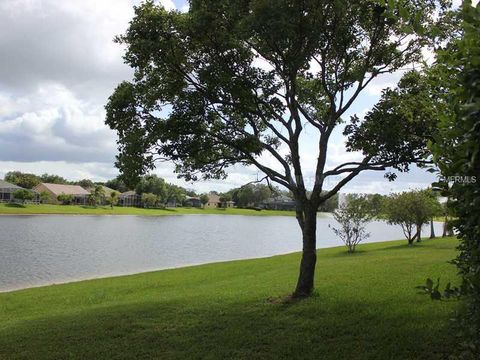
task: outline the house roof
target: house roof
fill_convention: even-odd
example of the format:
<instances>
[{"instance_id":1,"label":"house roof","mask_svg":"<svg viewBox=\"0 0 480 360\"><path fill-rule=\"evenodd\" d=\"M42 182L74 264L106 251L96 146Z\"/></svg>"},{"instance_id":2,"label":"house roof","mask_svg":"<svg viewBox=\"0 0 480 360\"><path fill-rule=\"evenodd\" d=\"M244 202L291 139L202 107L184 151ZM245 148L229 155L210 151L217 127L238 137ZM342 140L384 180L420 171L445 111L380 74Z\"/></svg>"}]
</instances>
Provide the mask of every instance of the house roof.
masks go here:
<instances>
[{"instance_id":1,"label":"house roof","mask_svg":"<svg viewBox=\"0 0 480 360\"><path fill-rule=\"evenodd\" d=\"M38 185L42 185L54 194L58 196L58 195L62 194L69 195L90 195L90 193L79 185L70 185L58 184L46 183L42 183Z\"/></svg>"},{"instance_id":2,"label":"house roof","mask_svg":"<svg viewBox=\"0 0 480 360\"><path fill-rule=\"evenodd\" d=\"M3 180L0 180L0 188L9 189L24 189L14 184L12 184Z\"/></svg>"},{"instance_id":3,"label":"house roof","mask_svg":"<svg viewBox=\"0 0 480 360\"><path fill-rule=\"evenodd\" d=\"M208 195L209 200L207 201L210 203L220 203L220 196L212 193Z\"/></svg>"},{"instance_id":4,"label":"house roof","mask_svg":"<svg viewBox=\"0 0 480 360\"><path fill-rule=\"evenodd\" d=\"M188 196L184 199L186 199L186 201L193 200L200 201L200 198L198 197L192 197Z\"/></svg>"},{"instance_id":5,"label":"house roof","mask_svg":"<svg viewBox=\"0 0 480 360\"><path fill-rule=\"evenodd\" d=\"M120 197L124 197L137 195L135 191L131 190L132 191L128 191L120 194Z\"/></svg>"}]
</instances>

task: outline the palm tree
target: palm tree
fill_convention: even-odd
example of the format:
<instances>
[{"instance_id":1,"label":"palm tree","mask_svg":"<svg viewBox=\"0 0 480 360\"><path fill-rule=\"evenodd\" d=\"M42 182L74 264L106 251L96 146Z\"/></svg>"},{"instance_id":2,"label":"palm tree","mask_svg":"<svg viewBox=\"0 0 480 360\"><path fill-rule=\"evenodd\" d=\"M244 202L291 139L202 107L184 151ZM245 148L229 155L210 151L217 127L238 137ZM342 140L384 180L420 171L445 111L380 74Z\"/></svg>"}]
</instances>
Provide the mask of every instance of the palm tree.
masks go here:
<instances>
[{"instance_id":1,"label":"palm tree","mask_svg":"<svg viewBox=\"0 0 480 360\"><path fill-rule=\"evenodd\" d=\"M97 184L89 197L89 201L90 205L95 206L102 201L102 200L105 196L105 192L102 186Z\"/></svg>"},{"instance_id":2,"label":"palm tree","mask_svg":"<svg viewBox=\"0 0 480 360\"><path fill-rule=\"evenodd\" d=\"M119 193L115 191L112 191L108 200L110 204L112 210L114 206L115 205L116 205L118 201L118 199Z\"/></svg>"}]
</instances>

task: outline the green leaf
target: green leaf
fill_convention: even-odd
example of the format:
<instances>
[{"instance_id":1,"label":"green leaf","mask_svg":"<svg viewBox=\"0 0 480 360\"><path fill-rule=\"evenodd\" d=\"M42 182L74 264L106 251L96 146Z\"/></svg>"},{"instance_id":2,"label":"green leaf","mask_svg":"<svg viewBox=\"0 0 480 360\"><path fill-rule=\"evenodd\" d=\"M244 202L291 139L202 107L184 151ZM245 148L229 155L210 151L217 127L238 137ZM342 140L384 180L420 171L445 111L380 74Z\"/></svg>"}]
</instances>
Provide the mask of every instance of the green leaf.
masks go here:
<instances>
[{"instance_id":1,"label":"green leaf","mask_svg":"<svg viewBox=\"0 0 480 360\"><path fill-rule=\"evenodd\" d=\"M398 7L399 13L399 14L404 21L408 21L410 15L407 9L401 5L399 3L399 9Z\"/></svg>"},{"instance_id":2,"label":"green leaf","mask_svg":"<svg viewBox=\"0 0 480 360\"><path fill-rule=\"evenodd\" d=\"M393 11L395 7L395 0L389 0L388 3L388 7L390 11Z\"/></svg>"},{"instance_id":3,"label":"green leaf","mask_svg":"<svg viewBox=\"0 0 480 360\"><path fill-rule=\"evenodd\" d=\"M433 288L433 279L432 281L429 277L426 281L426 289L430 290L430 292Z\"/></svg>"}]
</instances>

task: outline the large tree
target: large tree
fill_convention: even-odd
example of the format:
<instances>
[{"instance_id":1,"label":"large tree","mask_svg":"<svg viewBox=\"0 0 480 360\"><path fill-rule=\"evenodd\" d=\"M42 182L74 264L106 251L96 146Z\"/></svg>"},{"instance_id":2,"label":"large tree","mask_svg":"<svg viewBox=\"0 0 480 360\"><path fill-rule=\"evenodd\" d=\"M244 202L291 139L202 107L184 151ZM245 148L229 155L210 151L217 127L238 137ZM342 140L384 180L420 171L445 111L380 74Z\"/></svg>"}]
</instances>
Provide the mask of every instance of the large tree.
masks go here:
<instances>
[{"instance_id":1,"label":"large tree","mask_svg":"<svg viewBox=\"0 0 480 360\"><path fill-rule=\"evenodd\" d=\"M105 183L105 186L112 189L116 190L120 193L126 192L130 189L128 187L120 177L116 177L116 178L110 180Z\"/></svg>"},{"instance_id":2,"label":"large tree","mask_svg":"<svg viewBox=\"0 0 480 360\"><path fill-rule=\"evenodd\" d=\"M136 193L140 195L147 193L149 194L153 194L157 196L157 201L162 202L166 201L167 195L167 184L164 179L159 177L153 174L151 175L147 175L141 178L137 184L135 188Z\"/></svg>"},{"instance_id":3,"label":"large tree","mask_svg":"<svg viewBox=\"0 0 480 360\"><path fill-rule=\"evenodd\" d=\"M64 178L60 176L52 174L45 173L40 176L40 181L44 183L64 184L68 184L69 182Z\"/></svg>"},{"instance_id":4,"label":"large tree","mask_svg":"<svg viewBox=\"0 0 480 360\"><path fill-rule=\"evenodd\" d=\"M165 202L168 203L172 203L176 205L177 204L182 204L186 197L186 190L183 188L179 186L172 184L167 183L166 186L166 193Z\"/></svg>"},{"instance_id":5,"label":"large tree","mask_svg":"<svg viewBox=\"0 0 480 360\"><path fill-rule=\"evenodd\" d=\"M346 121L345 115L363 91L374 79L410 66L421 59L421 50L431 38L434 21L439 13L434 0L360 0L352 2L333 0L191 0L188 13L169 12L149 0L135 8L135 16L125 34L116 39L126 46L125 60L135 71L133 82L122 82L109 99L106 123L119 134L119 153L117 164L126 179L137 178L154 167L156 160L167 159L175 162L177 173L189 180L226 177L228 166L239 164L256 166L269 180L286 187L295 196L297 219L303 233L303 253L294 297L303 297L312 294L316 259L316 225L318 208L361 172L369 170L383 171L388 168L406 172L410 163L424 161L429 128L417 114L403 114L399 117L377 115L379 109L374 109L362 119L355 117L346 132L349 151L362 151L363 159L331 167L327 154L333 131ZM313 185L307 190L305 164L301 159L303 140L308 127L308 136L315 138L318 144Z\"/></svg>"},{"instance_id":6,"label":"large tree","mask_svg":"<svg viewBox=\"0 0 480 360\"><path fill-rule=\"evenodd\" d=\"M460 359L477 359L480 352L480 185L480 23L480 5L472 6L472 1L464 1L460 14L462 22L461 31L454 34L446 47L437 52L437 63L430 72L433 86L432 96L438 104L445 104L440 117L440 130L432 145L435 161L444 177L442 182L436 185L445 190L444 195L450 199L448 211L456 218L453 222L460 240L459 253L455 261L463 281L461 288L465 306L461 310L457 330L461 331L463 338L458 342L461 348Z\"/></svg>"},{"instance_id":7,"label":"large tree","mask_svg":"<svg viewBox=\"0 0 480 360\"><path fill-rule=\"evenodd\" d=\"M12 172L7 172L4 179L6 181L27 189L31 189L40 183L40 180L38 176L34 174L27 173L23 173L19 171L10 171Z\"/></svg>"},{"instance_id":8,"label":"large tree","mask_svg":"<svg viewBox=\"0 0 480 360\"><path fill-rule=\"evenodd\" d=\"M264 201L272 197L274 193L270 187L266 185L262 184L247 184L237 189L233 189L233 200L237 205L238 207L259 206Z\"/></svg>"},{"instance_id":9,"label":"large tree","mask_svg":"<svg viewBox=\"0 0 480 360\"><path fill-rule=\"evenodd\" d=\"M417 190L390 195L384 202L384 215L389 223L396 224L401 226L409 245L412 245L415 239L419 242L421 241L421 230L424 224L428 223L438 212L440 207L438 201L431 194L430 190Z\"/></svg>"}]
</instances>

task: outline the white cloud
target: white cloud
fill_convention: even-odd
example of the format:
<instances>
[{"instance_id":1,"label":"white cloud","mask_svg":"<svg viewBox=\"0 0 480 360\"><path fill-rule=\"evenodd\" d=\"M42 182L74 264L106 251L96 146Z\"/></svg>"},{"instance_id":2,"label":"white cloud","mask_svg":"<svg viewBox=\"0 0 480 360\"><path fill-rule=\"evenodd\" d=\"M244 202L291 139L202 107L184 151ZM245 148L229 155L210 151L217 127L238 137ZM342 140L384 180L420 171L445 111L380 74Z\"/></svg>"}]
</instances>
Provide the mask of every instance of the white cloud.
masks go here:
<instances>
[{"instance_id":1,"label":"white cloud","mask_svg":"<svg viewBox=\"0 0 480 360\"><path fill-rule=\"evenodd\" d=\"M52 173L57 174L71 180L79 180L87 178L97 181L104 181L114 177L118 174L109 164L103 163L90 162L78 164L62 161L50 161L28 162L23 162L21 163L9 161L0 161L0 179L8 172L17 170L36 174L40 175L44 173Z\"/></svg>"},{"instance_id":2,"label":"white cloud","mask_svg":"<svg viewBox=\"0 0 480 360\"><path fill-rule=\"evenodd\" d=\"M176 9L176 5L174 4L173 0L160 0L159 2L166 10L171 11L169 10L174 10Z\"/></svg>"},{"instance_id":3,"label":"white cloud","mask_svg":"<svg viewBox=\"0 0 480 360\"><path fill-rule=\"evenodd\" d=\"M0 160L23 161L62 160L75 162L106 161L113 163L115 151L115 137L113 132L108 129L104 123L104 111L102 107L77 98L73 93L63 86L58 84L43 85L36 91L15 99L7 98L7 106L11 115L0 117Z\"/></svg>"},{"instance_id":4,"label":"white cloud","mask_svg":"<svg viewBox=\"0 0 480 360\"><path fill-rule=\"evenodd\" d=\"M105 100L114 85L121 79L130 78L131 71L122 61L122 48L112 41L115 36L124 32L133 13L129 0L84 0L80 1L72 0L57 1L53 0L3 0L0 5L0 45L3 53L9 56L0 56L0 90L6 89L15 94L34 89L40 84L47 82L61 83L83 97L97 98L99 102Z\"/></svg>"},{"instance_id":5,"label":"white cloud","mask_svg":"<svg viewBox=\"0 0 480 360\"><path fill-rule=\"evenodd\" d=\"M387 88L395 88L402 76L405 71L398 71L391 74L383 74L372 80L370 84L368 84L365 90L367 94L377 97L381 95L383 90Z\"/></svg>"},{"instance_id":6,"label":"white cloud","mask_svg":"<svg viewBox=\"0 0 480 360\"><path fill-rule=\"evenodd\" d=\"M113 42L114 36L124 32L133 14L132 5L129 0L62 0L3 0L0 4L0 45L5 56L0 56L0 159L20 162L37 161L63 161L75 163L105 161L112 167L116 150L114 133L109 130L104 123L105 114L104 107L108 97L119 82L131 77L131 70L123 64L121 47Z\"/></svg>"}]
</instances>

